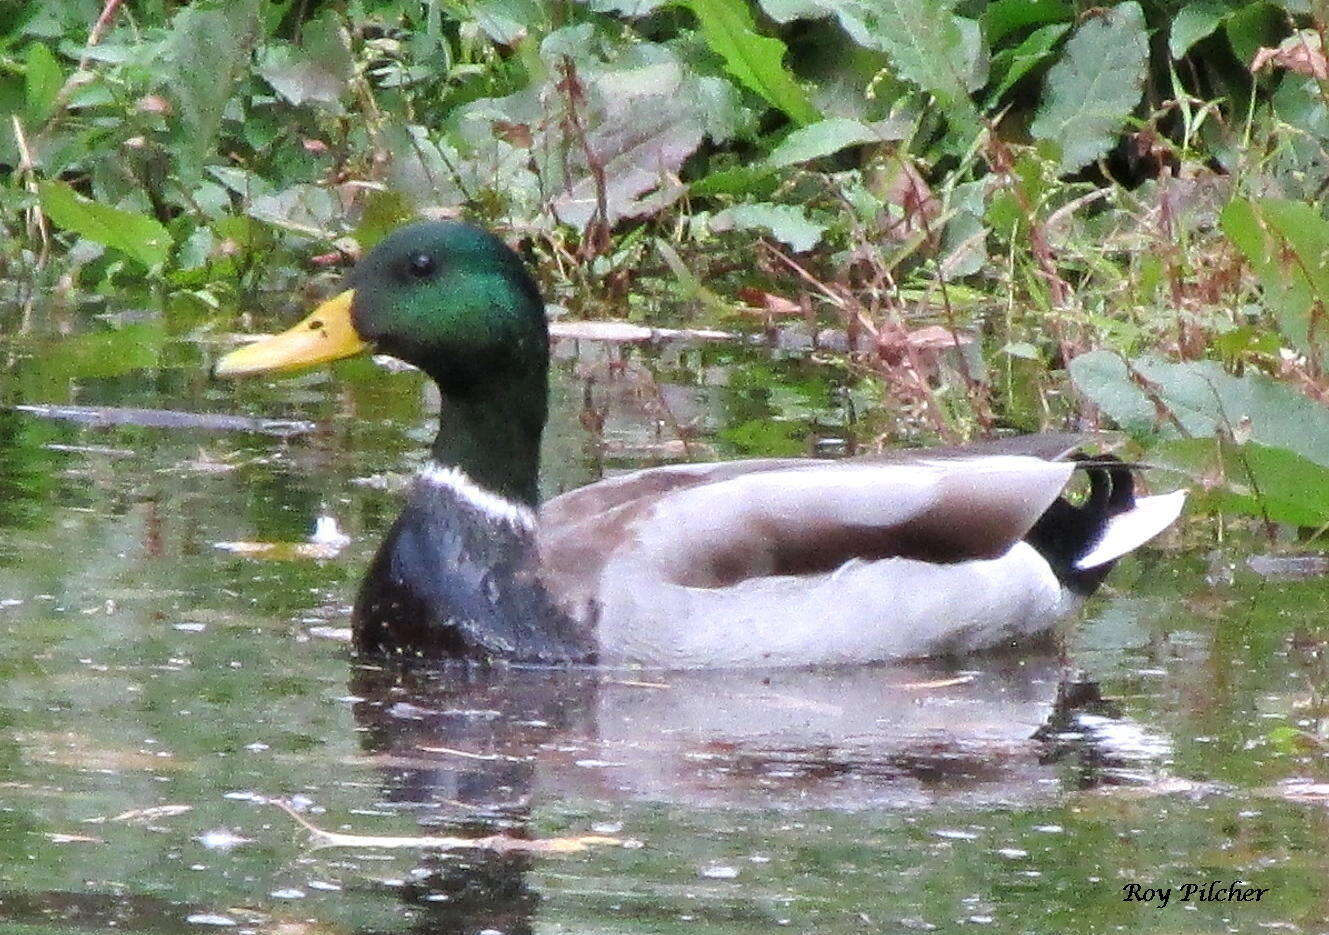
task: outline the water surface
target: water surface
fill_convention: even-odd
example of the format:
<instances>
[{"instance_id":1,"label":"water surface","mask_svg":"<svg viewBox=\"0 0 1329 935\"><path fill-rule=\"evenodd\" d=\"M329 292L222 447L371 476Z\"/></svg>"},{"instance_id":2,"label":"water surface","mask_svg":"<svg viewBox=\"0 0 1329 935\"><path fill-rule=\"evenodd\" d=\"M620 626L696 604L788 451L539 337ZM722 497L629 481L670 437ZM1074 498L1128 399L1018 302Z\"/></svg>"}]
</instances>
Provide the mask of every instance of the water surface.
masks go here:
<instances>
[{"instance_id":1,"label":"water surface","mask_svg":"<svg viewBox=\"0 0 1329 935\"><path fill-rule=\"evenodd\" d=\"M149 408L291 420L279 426L105 424L0 409L0 929L7 932L878 932L978 928L998 932L1329 931L1324 674L1325 578L1257 575L1245 560L1265 543L1216 539L1208 519L1116 569L1107 588L1061 638L1020 654L851 671L699 674L628 672L393 673L355 663L343 639L354 586L432 432L429 393L419 377L357 361L288 381L215 384L205 374L215 343L168 340L154 325L130 323L54 342L5 342L0 403ZM668 461L767 454L843 455L872 438L857 416L874 403L838 369L805 357L731 345L620 348L585 342L559 346L545 476L550 494L615 471ZM573 854L443 852L385 845L384 837L496 834L539 839L606 838ZM1260 902L1124 903L1123 885L1174 887L1213 879L1269 888ZM365 837L323 848L274 798L319 828ZM320 516L350 538L341 550L308 542Z\"/></svg>"}]
</instances>

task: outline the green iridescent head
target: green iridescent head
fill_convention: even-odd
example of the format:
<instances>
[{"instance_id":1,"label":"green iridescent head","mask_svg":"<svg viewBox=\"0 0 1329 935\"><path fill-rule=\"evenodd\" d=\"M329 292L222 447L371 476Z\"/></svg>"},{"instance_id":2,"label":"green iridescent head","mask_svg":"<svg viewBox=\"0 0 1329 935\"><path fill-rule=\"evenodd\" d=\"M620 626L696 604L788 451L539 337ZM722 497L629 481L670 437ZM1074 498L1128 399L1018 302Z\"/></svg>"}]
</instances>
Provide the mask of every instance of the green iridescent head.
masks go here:
<instances>
[{"instance_id":1,"label":"green iridescent head","mask_svg":"<svg viewBox=\"0 0 1329 935\"><path fill-rule=\"evenodd\" d=\"M346 291L328 301L290 330L227 355L216 367L217 375L230 376L296 369L369 350L385 353L422 368L438 381L445 392L466 392L474 384L484 384L523 372L544 372L548 359L546 322L539 292L520 258L492 234L464 223L427 221L407 225L389 235L362 258L346 278Z\"/></svg>"},{"instance_id":2,"label":"green iridescent head","mask_svg":"<svg viewBox=\"0 0 1329 935\"><path fill-rule=\"evenodd\" d=\"M297 369L370 350L394 356L423 370L438 383L444 400L440 432L433 449L437 460L467 469L475 480L533 502L539 439L546 416L548 338L543 303L536 286L520 258L492 234L464 223L427 221L410 224L393 232L365 255L347 277L344 290L287 331L232 352L218 363L215 373L224 377Z\"/></svg>"},{"instance_id":3,"label":"green iridescent head","mask_svg":"<svg viewBox=\"0 0 1329 935\"><path fill-rule=\"evenodd\" d=\"M396 230L358 262L346 281L353 293L350 318L358 336L378 350L420 367L436 379L445 392L463 392L535 367L542 373L549 357L543 304L537 288L519 257L491 233L459 222L419 222Z\"/></svg>"}]
</instances>

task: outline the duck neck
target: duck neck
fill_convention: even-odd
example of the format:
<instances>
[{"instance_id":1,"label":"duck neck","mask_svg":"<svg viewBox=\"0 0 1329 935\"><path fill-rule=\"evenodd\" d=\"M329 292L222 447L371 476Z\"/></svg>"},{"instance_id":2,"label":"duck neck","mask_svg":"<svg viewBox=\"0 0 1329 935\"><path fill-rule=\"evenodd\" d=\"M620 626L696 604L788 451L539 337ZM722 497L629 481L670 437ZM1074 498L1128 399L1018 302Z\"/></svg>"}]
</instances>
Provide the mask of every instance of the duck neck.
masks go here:
<instances>
[{"instance_id":1,"label":"duck neck","mask_svg":"<svg viewBox=\"0 0 1329 935\"><path fill-rule=\"evenodd\" d=\"M432 456L439 464L460 469L476 484L495 494L533 508L537 505L540 444L547 408L543 386L534 395L525 387L510 384L500 389L460 396L446 392L442 393L439 430L431 448Z\"/></svg>"}]
</instances>

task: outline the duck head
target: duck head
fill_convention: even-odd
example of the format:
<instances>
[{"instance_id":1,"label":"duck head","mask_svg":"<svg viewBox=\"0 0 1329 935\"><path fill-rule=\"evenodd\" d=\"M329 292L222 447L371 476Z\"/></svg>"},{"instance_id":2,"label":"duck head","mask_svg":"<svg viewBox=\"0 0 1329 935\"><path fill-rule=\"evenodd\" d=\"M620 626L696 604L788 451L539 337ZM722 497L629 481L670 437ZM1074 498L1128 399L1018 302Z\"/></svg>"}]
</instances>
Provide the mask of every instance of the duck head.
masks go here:
<instances>
[{"instance_id":1,"label":"duck head","mask_svg":"<svg viewBox=\"0 0 1329 935\"><path fill-rule=\"evenodd\" d=\"M548 335L543 303L535 284L520 258L492 234L463 223L426 221L399 228L367 253L346 277L345 288L289 330L229 353L216 365L215 374L227 377L296 370L369 351L387 354L419 368L438 384L442 397L439 433L431 451L440 464L461 469L476 483L503 497L535 504L539 443L547 412Z\"/></svg>"}]
</instances>

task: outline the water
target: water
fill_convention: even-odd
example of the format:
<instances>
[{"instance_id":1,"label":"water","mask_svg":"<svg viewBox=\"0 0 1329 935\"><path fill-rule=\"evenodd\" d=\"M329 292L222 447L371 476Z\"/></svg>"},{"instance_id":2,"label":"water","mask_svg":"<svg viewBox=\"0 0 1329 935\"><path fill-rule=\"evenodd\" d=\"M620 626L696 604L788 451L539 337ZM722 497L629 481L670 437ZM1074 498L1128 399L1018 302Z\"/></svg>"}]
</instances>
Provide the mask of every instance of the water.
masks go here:
<instances>
[{"instance_id":1,"label":"water","mask_svg":"<svg viewBox=\"0 0 1329 935\"><path fill-rule=\"evenodd\" d=\"M486 679L449 671L401 679L352 661L343 638L353 587L432 431L421 378L359 362L293 380L217 385L205 377L213 343L173 342L146 324L116 332L4 347L0 401L151 408L312 421L313 431L292 435L193 427L89 424L0 410L0 932L876 932L883 931L1102 932L1329 931L1324 621L1329 587L1313 565L1246 564L1259 543L1229 540L1216 550L1210 522L1200 518L1168 547L1126 562L1064 638L1020 654L848 671L728 674L514 672ZM649 354L586 343L560 346L547 463L551 493L617 470L674 459L853 451L873 430L852 417L873 407L833 366L725 345L671 346ZM601 838L570 854L426 850L402 838L497 834L548 842ZM1267 888L1258 902L1181 901L1180 886L1217 880ZM1176 888L1169 904L1123 902L1123 886ZM350 539L308 541L320 517ZM290 811L319 829L360 837L328 841L302 827Z\"/></svg>"}]
</instances>

